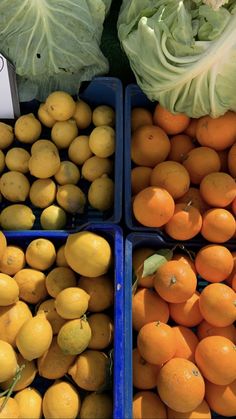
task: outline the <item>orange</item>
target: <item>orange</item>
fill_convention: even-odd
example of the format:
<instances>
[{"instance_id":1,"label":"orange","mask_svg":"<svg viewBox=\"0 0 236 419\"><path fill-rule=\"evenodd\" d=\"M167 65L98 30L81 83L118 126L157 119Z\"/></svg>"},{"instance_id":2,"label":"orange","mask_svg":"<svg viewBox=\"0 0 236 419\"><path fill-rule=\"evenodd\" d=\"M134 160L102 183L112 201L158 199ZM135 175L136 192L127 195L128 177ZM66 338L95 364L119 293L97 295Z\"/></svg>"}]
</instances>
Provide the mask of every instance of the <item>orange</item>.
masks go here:
<instances>
[{"instance_id":1,"label":"orange","mask_svg":"<svg viewBox=\"0 0 236 419\"><path fill-rule=\"evenodd\" d=\"M187 412L183 413L177 412L169 408L167 409L168 419L211 419L211 412L209 407L206 401L204 399L202 402L197 408L190 412Z\"/></svg>"},{"instance_id":2,"label":"orange","mask_svg":"<svg viewBox=\"0 0 236 419\"><path fill-rule=\"evenodd\" d=\"M150 167L141 166L137 166L131 170L131 191L133 195L135 195L142 190L147 187L150 186L150 181L152 170Z\"/></svg>"},{"instance_id":3,"label":"orange","mask_svg":"<svg viewBox=\"0 0 236 419\"><path fill-rule=\"evenodd\" d=\"M220 170L221 172L225 172L228 173L228 149L224 149L226 150L217 151L217 153L220 159L221 165Z\"/></svg>"},{"instance_id":4,"label":"orange","mask_svg":"<svg viewBox=\"0 0 236 419\"><path fill-rule=\"evenodd\" d=\"M166 409L165 405L160 399L158 395L153 392L149 391L143 391L135 394L133 401L133 419L167 419Z\"/></svg>"},{"instance_id":5,"label":"orange","mask_svg":"<svg viewBox=\"0 0 236 419\"><path fill-rule=\"evenodd\" d=\"M232 145L236 140L236 113L229 111L223 115L217 118L211 118L209 115L201 117L198 121L196 131L196 136L198 141L201 145L210 147L216 150L223 150Z\"/></svg>"},{"instance_id":6,"label":"orange","mask_svg":"<svg viewBox=\"0 0 236 419\"><path fill-rule=\"evenodd\" d=\"M188 173L184 166L177 162L168 160L160 163L155 166L152 171L150 179L150 185L160 187L166 189L174 199L177 199L184 195L188 190L190 186L190 178Z\"/></svg>"},{"instance_id":7,"label":"orange","mask_svg":"<svg viewBox=\"0 0 236 419\"><path fill-rule=\"evenodd\" d=\"M232 324L229 325L224 327L219 327L213 326L205 320L204 320L198 325L197 329L197 333L199 340L201 340L206 337L211 336L221 336L225 337L229 339L233 342L236 343L236 329L234 325Z\"/></svg>"},{"instance_id":8,"label":"orange","mask_svg":"<svg viewBox=\"0 0 236 419\"><path fill-rule=\"evenodd\" d=\"M141 107L136 107L131 110L131 130L134 131L141 126L147 125L151 125L153 123L152 118L152 113L148 109Z\"/></svg>"},{"instance_id":9,"label":"orange","mask_svg":"<svg viewBox=\"0 0 236 419\"><path fill-rule=\"evenodd\" d=\"M203 220L202 224L201 233L203 237L207 240L211 242L218 243L223 243L229 240L234 236L236 228L236 224L234 216L227 210L223 208L214 208L207 211L203 214L202 220Z\"/></svg>"},{"instance_id":10,"label":"orange","mask_svg":"<svg viewBox=\"0 0 236 419\"><path fill-rule=\"evenodd\" d=\"M196 137L196 131L198 120L199 119L191 118L190 121L189 125L187 127L184 131L184 133L195 139Z\"/></svg>"},{"instance_id":11,"label":"orange","mask_svg":"<svg viewBox=\"0 0 236 419\"><path fill-rule=\"evenodd\" d=\"M132 303L132 314L133 328L138 331L146 324L152 322L159 321L167 324L169 317L169 308L167 302L162 299L155 291L147 288L142 289L138 289L137 293L133 296Z\"/></svg>"},{"instance_id":12,"label":"orange","mask_svg":"<svg viewBox=\"0 0 236 419\"><path fill-rule=\"evenodd\" d=\"M200 293L199 304L200 310L205 320L214 326L219 327L223 327L231 325L236 319L236 295L235 291L228 286L224 284L220 283L216 283L206 286L205 289Z\"/></svg>"},{"instance_id":13,"label":"orange","mask_svg":"<svg viewBox=\"0 0 236 419\"><path fill-rule=\"evenodd\" d=\"M187 328L188 327L180 326L174 326L173 329L175 336L177 346L177 350L175 354L175 357L187 359L190 361L195 362L195 351L199 341L197 337L192 330Z\"/></svg>"},{"instance_id":14,"label":"orange","mask_svg":"<svg viewBox=\"0 0 236 419\"><path fill-rule=\"evenodd\" d=\"M146 125L140 127L136 129L132 135L131 142L131 157L132 161L138 165L150 167L154 167L158 163L166 159L170 151L170 141L166 133L159 127L152 125Z\"/></svg>"},{"instance_id":15,"label":"orange","mask_svg":"<svg viewBox=\"0 0 236 419\"><path fill-rule=\"evenodd\" d=\"M192 204L190 205L198 209L201 214L203 214L207 209L208 211L209 207L203 199L200 194L200 190L195 187L190 187L188 191L180 198L177 201L176 199L176 203L179 203Z\"/></svg>"},{"instance_id":16,"label":"orange","mask_svg":"<svg viewBox=\"0 0 236 419\"><path fill-rule=\"evenodd\" d=\"M221 416L232 417L236 417L236 380L232 383L228 385L223 385L221 386L213 384L206 380L206 399L211 409Z\"/></svg>"},{"instance_id":17,"label":"orange","mask_svg":"<svg viewBox=\"0 0 236 419\"><path fill-rule=\"evenodd\" d=\"M171 148L170 152L168 156L168 160L170 160L182 163L183 160L186 154L195 147L194 143L191 137L185 134L179 134L172 137L170 142L171 146Z\"/></svg>"},{"instance_id":18,"label":"orange","mask_svg":"<svg viewBox=\"0 0 236 419\"><path fill-rule=\"evenodd\" d=\"M168 134L174 135L177 134L182 133L188 126L190 122L190 118L186 115L181 113L176 113L174 114L169 111L163 107L159 104L157 104L154 111L153 118L154 124L158 125L160 127Z\"/></svg>"},{"instance_id":19,"label":"orange","mask_svg":"<svg viewBox=\"0 0 236 419\"><path fill-rule=\"evenodd\" d=\"M157 292L162 298L168 302L173 303L182 303L186 301L193 295L196 290L197 283L197 279L195 273L185 262L172 260L165 263L157 269L154 279L154 287Z\"/></svg>"},{"instance_id":20,"label":"orange","mask_svg":"<svg viewBox=\"0 0 236 419\"><path fill-rule=\"evenodd\" d=\"M200 184L201 180L208 174L214 172L218 172L221 167L220 159L216 151L208 147L197 147L187 153L183 161L183 165L187 170L189 174L191 182L195 184Z\"/></svg>"},{"instance_id":21,"label":"orange","mask_svg":"<svg viewBox=\"0 0 236 419\"><path fill-rule=\"evenodd\" d=\"M235 217L236 215L236 197L235 197L231 204L231 209Z\"/></svg>"},{"instance_id":22,"label":"orange","mask_svg":"<svg viewBox=\"0 0 236 419\"><path fill-rule=\"evenodd\" d=\"M212 282L220 282L224 280L229 276L232 271L234 266L234 262L233 257L231 253L225 246L216 244L212 244L202 247L197 253L195 259L195 266L197 271L199 275L207 281Z\"/></svg>"},{"instance_id":23,"label":"orange","mask_svg":"<svg viewBox=\"0 0 236 419\"><path fill-rule=\"evenodd\" d=\"M143 264L146 259L155 253L155 250L150 248L145 248L141 247L143 248L138 248L134 249L132 257L132 261L133 269L135 275L138 280L138 284L140 287L151 288L153 287L153 281L154 275L149 275L145 277L142 277L143 269Z\"/></svg>"},{"instance_id":24,"label":"orange","mask_svg":"<svg viewBox=\"0 0 236 419\"><path fill-rule=\"evenodd\" d=\"M196 290L194 293L189 299L182 303L177 304L173 303L169 304L170 315L171 317L177 324L182 325L188 327L193 327L199 324L203 319L199 306L199 294Z\"/></svg>"},{"instance_id":25,"label":"orange","mask_svg":"<svg viewBox=\"0 0 236 419\"><path fill-rule=\"evenodd\" d=\"M157 384L157 388L160 398L169 408L182 413L191 411L197 408L202 402L204 398L205 388L204 380L199 370L195 364L188 360L175 357L166 363L161 369L158 375Z\"/></svg>"},{"instance_id":26,"label":"orange","mask_svg":"<svg viewBox=\"0 0 236 419\"><path fill-rule=\"evenodd\" d=\"M171 327L165 323L159 322L152 322L145 325L141 328L138 334L137 341L137 345L140 355L148 362L155 365L161 365L171 359L175 354L177 348L176 347L175 335Z\"/></svg>"},{"instance_id":27,"label":"orange","mask_svg":"<svg viewBox=\"0 0 236 419\"><path fill-rule=\"evenodd\" d=\"M172 238L176 240L187 240L191 239L197 235L200 231L202 226L202 217L200 211L196 208L194 206L183 203L176 203L174 213L171 219L166 223L165 228L166 233Z\"/></svg>"},{"instance_id":28,"label":"orange","mask_svg":"<svg viewBox=\"0 0 236 419\"><path fill-rule=\"evenodd\" d=\"M137 348L135 348L134 350L133 348L132 358L133 380L133 384L137 389L146 390L153 389L156 385L157 377L160 367L156 366L158 365L153 365L144 360L141 356Z\"/></svg>"},{"instance_id":29,"label":"orange","mask_svg":"<svg viewBox=\"0 0 236 419\"><path fill-rule=\"evenodd\" d=\"M228 154L227 164L228 166L228 171L233 178L235 178L236 176L236 144L233 144L231 148L229 149Z\"/></svg>"},{"instance_id":30,"label":"orange","mask_svg":"<svg viewBox=\"0 0 236 419\"><path fill-rule=\"evenodd\" d=\"M232 203L236 196L236 184L234 179L229 174L221 172L214 172L205 176L202 180L200 184L200 192L202 197L206 202L208 204L213 207L222 207L222 208L226 207Z\"/></svg>"},{"instance_id":31,"label":"orange","mask_svg":"<svg viewBox=\"0 0 236 419\"><path fill-rule=\"evenodd\" d=\"M226 385L232 383L236 378L236 347L233 342L226 338L221 336L210 336L201 340L198 344L195 353L195 359L198 366L202 374L206 379L215 384L220 385Z\"/></svg>"},{"instance_id":32,"label":"orange","mask_svg":"<svg viewBox=\"0 0 236 419\"><path fill-rule=\"evenodd\" d=\"M133 209L134 215L137 221L141 224L148 227L160 227L166 224L170 220L174 213L175 204L173 199L169 193L165 189L151 186L146 188L140 192L134 197L133 204Z\"/></svg>"},{"instance_id":33,"label":"orange","mask_svg":"<svg viewBox=\"0 0 236 419\"><path fill-rule=\"evenodd\" d=\"M175 253L172 258L172 260L180 260L185 263L189 265L196 274L196 270L194 262L187 254L179 253Z\"/></svg>"}]
</instances>

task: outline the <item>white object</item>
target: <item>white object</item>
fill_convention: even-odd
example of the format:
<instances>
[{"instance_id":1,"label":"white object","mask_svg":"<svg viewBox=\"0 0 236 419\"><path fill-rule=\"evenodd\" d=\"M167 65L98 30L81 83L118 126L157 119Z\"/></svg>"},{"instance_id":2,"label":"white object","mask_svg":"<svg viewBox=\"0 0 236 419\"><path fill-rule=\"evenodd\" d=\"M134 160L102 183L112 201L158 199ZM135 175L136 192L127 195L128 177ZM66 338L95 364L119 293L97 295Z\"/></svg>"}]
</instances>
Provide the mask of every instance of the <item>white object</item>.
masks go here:
<instances>
[{"instance_id":1,"label":"white object","mask_svg":"<svg viewBox=\"0 0 236 419\"><path fill-rule=\"evenodd\" d=\"M10 62L0 53L0 119L13 119L20 116L20 109L17 88L16 77L15 73L14 68Z\"/></svg>"}]
</instances>

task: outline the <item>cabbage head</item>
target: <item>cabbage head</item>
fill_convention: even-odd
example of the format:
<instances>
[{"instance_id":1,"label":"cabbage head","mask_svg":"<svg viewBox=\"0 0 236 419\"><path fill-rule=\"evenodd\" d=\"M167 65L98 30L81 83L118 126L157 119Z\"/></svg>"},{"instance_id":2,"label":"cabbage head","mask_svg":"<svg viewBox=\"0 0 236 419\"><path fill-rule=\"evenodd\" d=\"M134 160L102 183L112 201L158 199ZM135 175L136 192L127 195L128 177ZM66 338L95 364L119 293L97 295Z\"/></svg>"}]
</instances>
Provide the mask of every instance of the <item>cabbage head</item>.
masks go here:
<instances>
[{"instance_id":1,"label":"cabbage head","mask_svg":"<svg viewBox=\"0 0 236 419\"><path fill-rule=\"evenodd\" d=\"M214 118L224 114L228 110L236 111L236 0L230 0L130 0L123 0L118 21L118 35L122 46L128 58L138 84L150 100L156 100L173 113L181 112L196 118L209 114Z\"/></svg>"},{"instance_id":2,"label":"cabbage head","mask_svg":"<svg viewBox=\"0 0 236 419\"><path fill-rule=\"evenodd\" d=\"M103 28L103 23L106 15L110 8L111 0L9 0L0 0L0 51L15 67L17 76L20 100L24 101L36 98L42 101L54 90L64 90L72 94L77 94L82 81L89 81L93 76L107 73L109 68L108 62L100 50L100 44Z\"/></svg>"}]
</instances>

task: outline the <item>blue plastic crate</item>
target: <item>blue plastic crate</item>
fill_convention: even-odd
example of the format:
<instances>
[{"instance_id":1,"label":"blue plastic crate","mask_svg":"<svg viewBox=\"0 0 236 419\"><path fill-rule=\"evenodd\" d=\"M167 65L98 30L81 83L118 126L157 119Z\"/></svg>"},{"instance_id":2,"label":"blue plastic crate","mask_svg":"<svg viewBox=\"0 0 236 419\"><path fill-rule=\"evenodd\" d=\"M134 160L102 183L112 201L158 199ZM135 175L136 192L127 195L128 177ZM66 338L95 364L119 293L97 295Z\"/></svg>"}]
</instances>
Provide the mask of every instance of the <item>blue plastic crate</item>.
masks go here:
<instances>
[{"instance_id":1,"label":"blue plastic crate","mask_svg":"<svg viewBox=\"0 0 236 419\"><path fill-rule=\"evenodd\" d=\"M117 78L109 77L95 77L91 82L83 84L79 95L81 99L85 101L90 105L92 109L99 105L107 105L112 107L115 111L116 119L115 123L116 137L116 145L114 157L114 164L113 177L115 185L114 188L114 205L112 209L102 212L97 210L86 204L85 210L84 214L67 214L68 218L67 224L65 230L71 231L88 222L103 222L120 223L122 212L122 189L123 167L123 89L121 81ZM34 99L33 101L21 103L21 114L26 114L32 112L36 114L40 103ZM41 229L39 218L42 210L34 207L28 199L25 204L31 207L36 217L33 229ZM89 182L81 178L78 184L85 193L88 192ZM50 130L44 127L40 138L50 138ZM30 150L31 145L26 145L15 140L14 146L24 147ZM61 160L67 160L67 154L65 150L60 151ZM3 200L1 208L14 203ZM89 134L90 128L79 132L79 134Z\"/></svg>"},{"instance_id":2,"label":"blue plastic crate","mask_svg":"<svg viewBox=\"0 0 236 419\"><path fill-rule=\"evenodd\" d=\"M92 223L81 229L99 234L107 239L113 249L114 263L114 309L113 313L114 325L114 341L113 345L114 349L113 376L113 419L125 419L124 408L124 343L125 339L124 330L124 307L123 254L123 236L121 228L111 223L98 224ZM11 231L5 232L8 244L20 245L24 250L28 244L34 239L39 238L46 238L52 241L56 247L60 247L66 240L70 233L63 231L40 231ZM43 393L49 386L53 382L37 376L32 385L39 389Z\"/></svg>"},{"instance_id":3,"label":"blue plastic crate","mask_svg":"<svg viewBox=\"0 0 236 419\"><path fill-rule=\"evenodd\" d=\"M125 267L124 272L126 284L124 291L125 307L126 311L125 316L125 325L124 323L126 337L125 342L125 418L132 418L132 405L133 393L132 370L132 358L133 340L132 317L132 282L133 278L132 263L132 256L135 249L142 247L147 247L156 249L171 248L173 247L173 242L165 240L160 236L154 233L144 232L132 232L126 237L125 244ZM203 244L191 242L182 243L178 243L184 246L185 249L192 251L196 251L201 248ZM202 280L198 280L198 289L199 291L205 287L208 283ZM230 244L227 246L231 251L236 250L236 245ZM218 415L214 412L212 412L212 417L226 419L225 417Z\"/></svg>"}]
</instances>

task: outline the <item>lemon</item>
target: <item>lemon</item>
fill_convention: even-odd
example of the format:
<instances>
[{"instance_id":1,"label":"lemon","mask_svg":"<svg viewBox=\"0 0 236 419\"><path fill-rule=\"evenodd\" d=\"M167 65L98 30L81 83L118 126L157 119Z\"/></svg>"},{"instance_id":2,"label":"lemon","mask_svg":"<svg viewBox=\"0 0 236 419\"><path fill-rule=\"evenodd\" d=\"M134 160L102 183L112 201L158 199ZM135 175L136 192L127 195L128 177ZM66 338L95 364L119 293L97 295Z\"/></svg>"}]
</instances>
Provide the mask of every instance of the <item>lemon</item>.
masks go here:
<instances>
[{"instance_id":1,"label":"lemon","mask_svg":"<svg viewBox=\"0 0 236 419\"><path fill-rule=\"evenodd\" d=\"M40 223L43 229L46 230L56 230L65 228L67 221L67 217L66 213L63 209L56 205L51 205L49 206L43 210L40 216Z\"/></svg>"},{"instance_id":2,"label":"lemon","mask_svg":"<svg viewBox=\"0 0 236 419\"><path fill-rule=\"evenodd\" d=\"M47 98L45 102L46 109L50 116L57 121L65 121L71 118L72 118L76 108L76 105L71 95L66 92L62 91L53 91Z\"/></svg>"},{"instance_id":3,"label":"lemon","mask_svg":"<svg viewBox=\"0 0 236 419\"><path fill-rule=\"evenodd\" d=\"M24 367L21 371L19 379L14 387L14 391L18 391L22 390L30 385L33 381L36 375L37 371L37 369L34 361L28 361L23 358L21 354L17 353L17 363L20 368L24 365ZM6 390L11 386L13 378L13 375L11 378L1 384L1 389Z\"/></svg>"},{"instance_id":4,"label":"lemon","mask_svg":"<svg viewBox=\"0 0 236 419\"><path fill-rule=\"evenodd\" d=\"M39 358L50 346L52 339L53 335L52 328L46 317L44 312L40 311L37 315L25 322L18 333L16 340L16 344L19 351L25 359L30 361L34 359Z\"/></svg>"},{"instance_id":5,"label":"lemon","mask_svg":"<svg viewBox=\"0 0 236 419\"><path fill-rule=\"evenodd\" d=\"M89 137L89 146L92 152L99 157L106 158L112 155L115 151L115 132L113 128L109 126L105 125L102 125L97 127L93 129Z\"/></svg>"},{"instance_id":6,"label":"lemon","mask_svg":"<svg viewBox=\"0 0 236 419\"><path fill-rule=\"evenodd\" d=\"M14 128L15 135L18 140L24 143L30 143L30 144L36 141L40 136L42 129L42 127L40 121L35 117L33 113L28 113L30 114L23 115L19 117L15 123Z\"/></svg>"},{"instance_id":7,"label":"lemon","mask_svg":"<svg viewBox=\"0 0 236 419\"><path fill-rule=\"evenodd\" d=\"M78 100L76 103L75 112L74 110L73 118L74 118L79 129L86 129L91 124L92 118L92 111L90 107L86 102L82 100Z\"/></svg>"},{"instance_id":8,"label":"lemon","mask_svg":"<svg viewBox=\"0 0 236 419\"><path fill-rule=\"evenodd\" d=\"M44 126L49 127L47 128L52 128L56 121L55 120L52 116L48 113L46 104L45 103L41 103L38 110L38 115L37 113L38 118Z\"/></svg>"},{"instance_id":9,"label":"lemon","mask_svg":"<svg viewBox=\"0 0 236 419\"><path fill-rule=\"evenodd\" d=\"M88 200L90 205L100 211L104 211L108 210L113 207L114 201L114 184L113 180L107 177L102 177L94 180L91 184L88 191Z\"/></svg>"},{"instance_id":10,"label":"lemon","mask_svg":"<svg viewBox=\"0 0 236 419\"><path fill-rule=\"evenodd\" d=\"M78 186L71 184L65 184L67 185L62 185L58 187L56 198L59 205L66 211L73 214L74 213L78 213L80 214L84 212L84 208L86 203L86 197L84 193Z\"/></svg>"},{"instance_id":11,"label":"lemon","mask_svg":"<svg viewBox=\"0 0 236 419\"><path fill-rule=\"evenodd\" d=\"M36 177L37 178L43 179L48 178L55 175L55 174L58 170L60 166L60 157L58 151L56 151L51 148L42 148L35 151L34 152L29 160L29 168L30 174Z\"/></svg>"},{"instance_id":12,"label":"lemon","mask_svg":"<svg viewBox=\"0 0 236 419\"><path fill-rule=\"evenodd\" d=\"M10 246L7 246L5 251L2 257L2 259L0 259L0 272L4 273L8 275L14 275L25 266L25 257L24 252L20 247L12 245L8 245Z\"/></svg>"},{"instance_id":13,"label":"lemon","mask_svg":"<svg viewBox=\"0 0 236 419\"><path fill-rule=\"evenodd\" d=\"M57 312L62 318L67 319L73 319L80 318L86 312L88 308L88 304L90 296L83 290L77 287L70 287L61 291L57 296L55 301L55 305Z\"/></svg>"},{"instance_id":14,"label":"lemon","mask_svg":"<svg viewBox=\"0 0 236 419\"><path fill-rule=\"evenodd\" d=\"M45 284L45 279L46 277L44 273L36 269L24 268L15 274L14 278L19 287L20 293L19 295L22 300L28 303L35 304L39 303L39 302L47 297L47 290Z\"/></svg>"},{"instance_id":15,"label":"lemon","mask_svg":"<svg viewBox=\"0 0 236 419\"><path fill-rule=\"evenodd\" d=\"M113 339L113 323L110 317L107 315L103 313L97 313L90 315L88 318L88 322L90 326L92 334L92 337L89 343L88 348L90 349L101 350L107 348L111 343Z\"/></svg>"},{"instance_id":16,"label":"lemon","mask_svg":"<svg viewBox=\"0 0 236 419\"><path fill-rule=\"evenodd\" d=\"M0 273L0 306L8 306L14 303L18 300L19 296L19 289L18 285L14 279L8 275L3 273Z\"/></svg>"},{"instance_id":17,"label":"lemon","mask_svg":"<svg viewBox=\"0 0 236 419\"><path fill-rule=\"evenodd\" d=\"M32 229L33 225L34 225L35 217L31 208L25 205L21 204L15 204L7 206L3 209L1 213L0 218L1 227L6 230L27 230Z\"/></svg>"},{"instance_id":18,"label":"lemon","mask_svg":"<svg viewBox=\"0 0 236 419\"><path fill-rule=\"evenodd\" d=\"M57 338L57 342L64 354L75 355L79 354L84 351L87 347L91 338L91 331L90 327L88 323L85 319L81 318L82 319L77 319L68 321L62 326L58 334Z\"/></svg>"},{"instance_id":19,"label":"lemon","mask_svg":"<svg viewBox=\"0 0 236 419\"><path fill-rule=\"evenodd\" d=\"M20 172L24 174L28 172L29 170L29 165L30 153L26 150L22 148L18 147L14 147L9 150L6 155L5 160L6 165L8 169L12 171L16 171Z\"/></svg>"},{"instance_id":20,"label":"lemon","mask_svg":"<svg viewBox=\"0 0 236 419\"><path fill-rule=\"evenodd\" d=\"M65 244L64 244L58 248L57 252L56 261L56 265L59 267L67 267L69 266L66 260L64 251L65 247Z\"/></svg>"},{"instance_id":21,"label":"lemon","mask_svg":"<svg viewBox=\"0 0 236 419\"><path fill-rule=\"evenodd\" d=\"M41 303L38 309L37 313L41 312L39 311L44 311L45 314L47 319L51 325L52 329L54 335L59 333L59 331L64 324L65 324L66 320L61 317L57 312L55 306L55 299L50 299Z\"/></svg>"},{"instance_id":22,"label":"lemon","mask_svg":"<svg viewBox=\"0 0 236 419\"><path fill-rule=\"evenodd\" d=\"M20 418L29 419L41 419L42 415L42 397L36 389L29 387L17 392L17 393L14 397L17 403L19 408Z\"/></svg>"},{"instance_id":23,"label":"lemon","mask_svg":"<svg viewBox=\"0 0 236 419\"><path fill-rule=\"evenodd\" d=\"M108 419L112 418L113 409L113 405L111 397L107 394L103 393L103 394L92 393L84 397L81 407L80 414L80 419Z\"/></svg>"},{"instance_id":24,"label":"lemon","mask_svg":"<svg viewBox=\"0 0 236 419\"><path fill-rule=\"evenodd\" d=\"M2 340L0 340L0 383L5 381L14 376L17 370L17 359L16 354L12 346L8 343Z\"/></svg>"},{"instance_id":25,"label":"lemon","mask_svg":"<svg viewBox=\"0 0 236 419\"><path fill-rule=\"evenodd\" d=\"M69 368L75 360L75 355L67 355L63 353L57 342L57 338L54 337L51 344L50 348L44 353L42 357L38 358L37 362L39 374L42 377L49 379L58 379L63 377L67 372Z\"/></svg>"},{"instance_id":26,"label":"lemon","mask_svg":"<svg viewBox=\"0 0 236 419\"><path fill-rule=\"evenodd\" d=\"M56 146L51 140L43 139L38 139L31 147L31 154L35 154L36 152L44 150L44 151L49 149L58 153L58 150Z\"/></svg>"},{"instance_id":27,"label":"lemon","mask_svg":"<svg viewBox=\"0 0 236 419\"><path fill-rule=\"evenodd\" d=\"M4 307L0 307L0 339L4 340L10 344L14 347L16 346L16 337L20 329L24 323L28 320L32 318L32 314L27 304L19 300L14 305Z\"/></svg>"},{"instance_id":28,"label":"lemon","mask_svg":"<svg viewBox=\"0 0 236 419\"><path fill-rule=\"evenodd\" d=\"M0 181L0 187L3 197L12 202L24 202L28 196L30 188L30 184L27 178L23 173L15 171L8 171L10 172L6 172L1 176Z\"/></svg>"},{"instance_id":29,"label":"lemon","mask_svg":"<svg viewBox=\"0 0 236 419\"><path fill-rule=\"evenodd\" d=\"M5 156L2 150L0 150L0 173L2 173L5 167Z\"/></svg>"},{"instance_id":30,"label":"lemon","mask_svg":"<svg viewBox=\"0 0 236 419\"><path fill-rule=\"evenodd\" d=\"M97 126L107 125L113 127L115 124L115 113L113 109L109 106L105 105L99 105L93 110L92 119L94 125Z\"/></svg>"},{"instance_id":31,"label":"lemon","mask_svg":"<svg viewBox=\"0 0 236 419\"><path fill-rule=\"evenodd\" d=\"M7 402L3 409L4 410L0 410L0 419L19 419L20 417L19 407L18 404L14 398L10 397ZM0 409L5 399L5 397L1 397L0 400Z\"/></svg>"},{"instance_id":32,"label":"lemon","mask_svg":"<svg viewBox=\"0 0 236 419\"><path fill-rule=\"evenodd\" d=\"M96 277L101 275L107 272L111 264L112 254L110 245L106 239L95 233L87 231L81 231L83 232L74 233L70 234L67 238L65 246L65 256L67 261L69 265L73 270L81 275L92 277Z\"/></svg>"},{"instance_id":33,"label":"lemon","mask_svg":"<svg viewBox=\"0 0 236 419\"><path fill-rule=\"evenodd\" d=\"M76 185L78 182L80 178L80 172L78 168L73 162L69 161L62 161L60 167L58 171L54 176L58 184L63 185L68 184L72 184Z\"/></svg>"},{"instance_id":34,"label":"lemon","mask_svg":"<svg viewBox=\"0 0 236 419\"><path fill-rule=\"evenodd\" d=\"M97 156L92 156L94 157L91 157L87 160L84 163L81 170L82 177L91 182L105 174L109 175L110 173L111 175L113 167L113 163L110 159L106 158L102 158Z\"/></svg>"},{"instance_id":35,"label":"lemon","mask_svg":"<svg viewBox=\"0 0 236 419\"><path fill-rule=\"evenodd\" d=\"M53 126L51 132L51 138L52 140L56 145L58 149L63 149L68 148L70 144L78 134L78 129L75 120L71 119L64 121L57 121Z\"/></svg>"},{"instance_id":36,"label":"lemon","mask_svg":"<svg viewBox=\"0 0 236 419\"><path fill-rule=\"evenodd\" d=\"M46 287L48 292L50 296L55 297L63 290L70 287L75 287L77 282L77 278L75 273L71 268L67 267L56 267L50 271L46 277Z\"/></svg>"},{"instance_id":37,"label":"lemon","mask_svg":"<svg viewBox=\"0 0 236 419\"><path fill-rule=\"evenodd\" d=\"M94 154L92 152L90 149L89 144L89 137L85 135L81 135L77 137L71 142L71 143L68 149L68 155L70 160L76 164L81 165Z\"/></svg>"},{"instance_id":38,"label":"lemon","mask_svg":"<svg viewBox=\"0 0 236 419\"><path fill-rule=\"evenodd\" d=\"M90 298L88 308L88 312L100 312L105 310L109 308L113 305L114 299L114 291L113 280L107 275L103 275L95 278L89 277L81 276L79 280L78 286L86 291L86 293L90 295Z\"/></svg>"},{"instance_id":39,"label":"lemon","mask_svg":"<svg viewBox=\"0 0 236 419\"><path fill-rule=\"evenodd\" d=\"M9 125L2 122L0 122L0 148L1 150L6 148L11 145L14 139L14 136L13 127Z\"/></svg>"},{"instance_id":40,"label":"lemon","mask_svg":"<svg viewBox=\"0 0 236 419\"><path fill-rule=\"evenodd\" d=\"M42 238L38 238L31 241L29 245L27 246L25 254L26 258L26 262L33 268L41 270L45 270L51 267L55 261L56 257L56 252L54 244L49 240L47 239Z\"/></svg>"},{"instance_id":41,"label":"lemon","mask_svg":"<svg viewBox=\"0 0 236 419\"><path fill-rule=\"evenodd\" d=\"M29 193L29 197L32 204L37 207L41 208L45 208L52 204L54 202L56 195L56 186L55 182L51 179L36 179L31 185Z\"/></svg>"},{"instance_id":42,"label":"lemon","mask_svg":"<svg viewBox=\"0 0 236 419\"><path fill-rule=\"evenodd\" d=\"M7 245L7 241L5 236L1 230L0 232L0 260L1 260L6 249Z\"/></svg>"},{"instance_id":43,"label":"lemon","mask_svg":"<svg viewBox=\"0 0 236 419\"><path fill-rule=\"evenodd\" d=\"M43 399L43 412L45 419L77 419L81 404L80 397L77 390L68 382L58 380L51 386L48 389L45 393Z\"/></svg>"}]
</instances>

